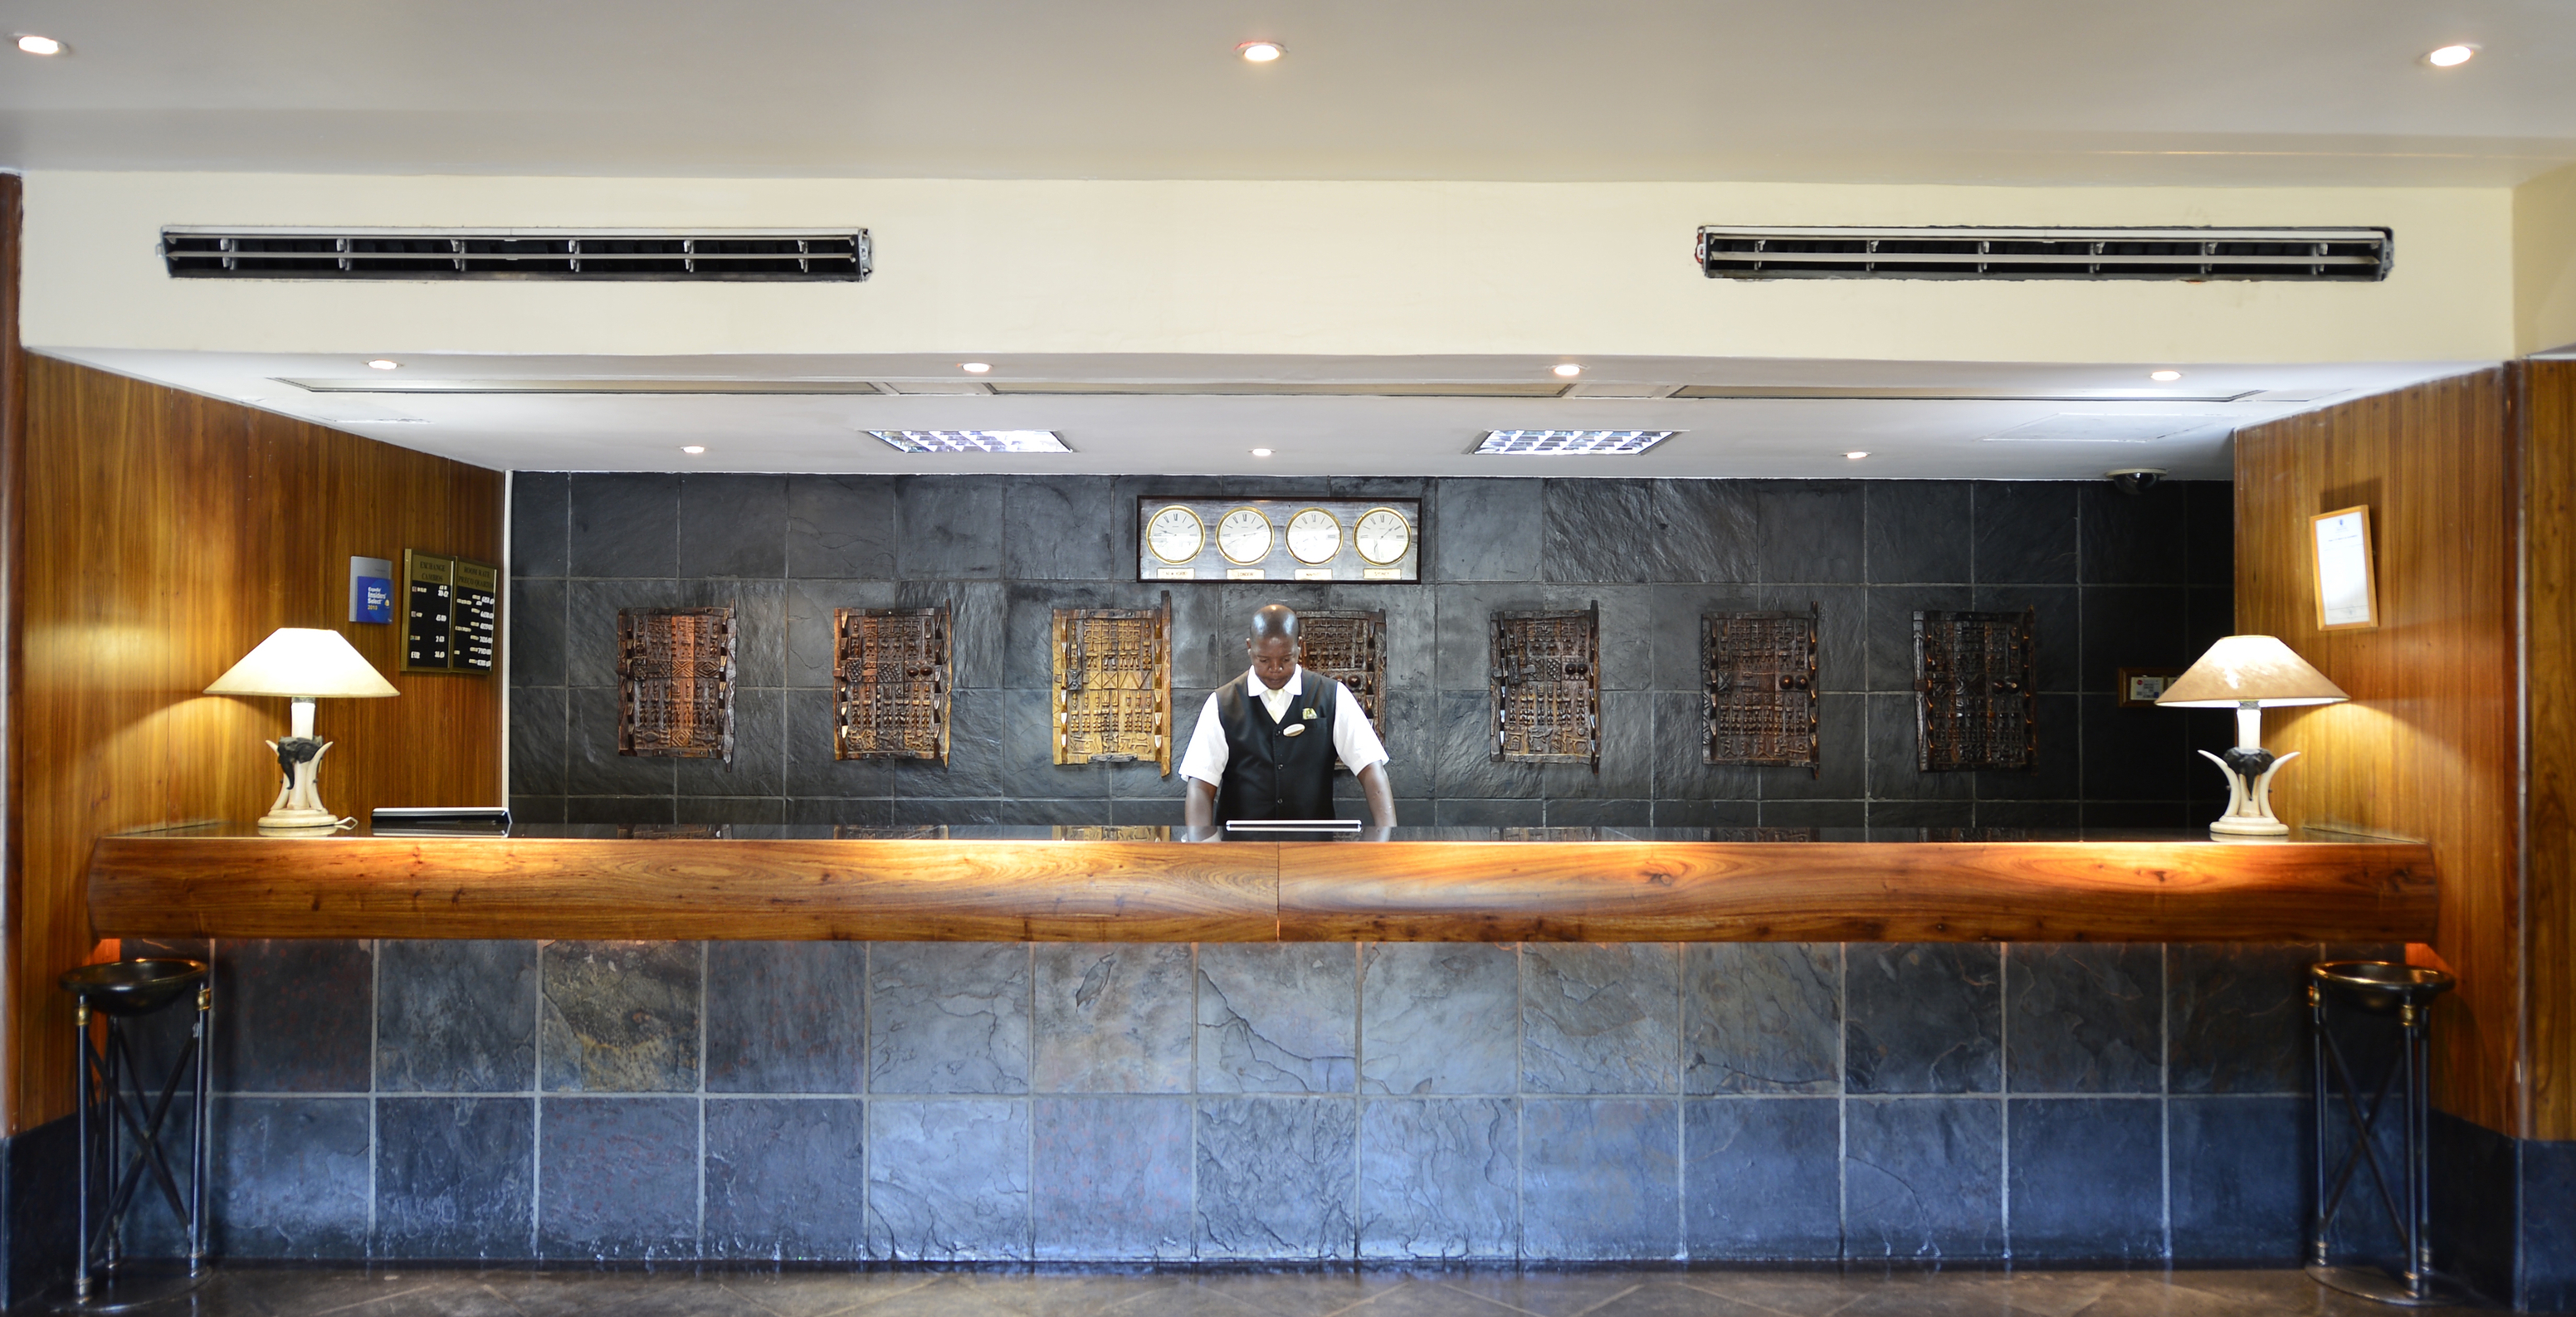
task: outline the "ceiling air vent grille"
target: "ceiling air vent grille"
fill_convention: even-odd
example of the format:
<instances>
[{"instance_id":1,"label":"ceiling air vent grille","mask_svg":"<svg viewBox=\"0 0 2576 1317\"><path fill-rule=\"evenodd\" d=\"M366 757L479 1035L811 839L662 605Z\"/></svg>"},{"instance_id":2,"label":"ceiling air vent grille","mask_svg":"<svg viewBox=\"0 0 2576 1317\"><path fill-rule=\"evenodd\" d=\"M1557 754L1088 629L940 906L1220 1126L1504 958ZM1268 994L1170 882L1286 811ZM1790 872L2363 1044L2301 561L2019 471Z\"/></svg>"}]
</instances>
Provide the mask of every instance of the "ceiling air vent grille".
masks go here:
<instances>
[{"instance_id":1,"label":"ceiling air vent grille","mask_svg":"<svg viewBox=\"0 0 2576 1317\"><path fill-rule=\"evenodd\" d=\"M2392 234L2387 228L2203 228L1769 227L1706 226L1698 231L1696 256L1709 278L2210 280L2375 281L2386 279L2392 260Z\"/></svg>"},{"instance_id":2,"label":"ceiling air vent grille","mask_svg":"<svg viewBox=\"0 0 2576 1317\"><path fill-rule=\"evenodd\" d=\"M615 281L860 281L871 274L871 243L866 229L831 232L760 230L689 232L614 230L518 230L514 231L165 227L161 249L170 276L180 278L367 280L521 279Z\"/></svg>"}]
</instances>

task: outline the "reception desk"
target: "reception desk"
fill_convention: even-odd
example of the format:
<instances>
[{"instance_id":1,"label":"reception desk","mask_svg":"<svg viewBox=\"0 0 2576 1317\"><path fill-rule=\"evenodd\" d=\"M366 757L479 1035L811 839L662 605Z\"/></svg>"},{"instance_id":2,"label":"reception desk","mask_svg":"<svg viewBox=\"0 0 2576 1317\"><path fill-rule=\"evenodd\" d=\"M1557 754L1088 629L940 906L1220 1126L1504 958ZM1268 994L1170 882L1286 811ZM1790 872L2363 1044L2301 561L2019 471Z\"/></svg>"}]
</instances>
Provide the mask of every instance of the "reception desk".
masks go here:
<instances>
[{"instance_id":1,"label":"reception desk","mask_svg":"<svg viewBox=\"0 0 2576 1317\"><path fill-rule=\"evenodd\" d=\"M1241 942L1283 941L2425 942L2435 933L2435 863L2425 844L2310 833L2275 842L2213 841L2204 833L1950 833L1926 830L1397 829L1334 840L1238 840L1168 828L523 827L502 835L269 837L241 826L217 825L100 839L88 878L92 923L102 937Z\"/></svg>"}]
</instances>

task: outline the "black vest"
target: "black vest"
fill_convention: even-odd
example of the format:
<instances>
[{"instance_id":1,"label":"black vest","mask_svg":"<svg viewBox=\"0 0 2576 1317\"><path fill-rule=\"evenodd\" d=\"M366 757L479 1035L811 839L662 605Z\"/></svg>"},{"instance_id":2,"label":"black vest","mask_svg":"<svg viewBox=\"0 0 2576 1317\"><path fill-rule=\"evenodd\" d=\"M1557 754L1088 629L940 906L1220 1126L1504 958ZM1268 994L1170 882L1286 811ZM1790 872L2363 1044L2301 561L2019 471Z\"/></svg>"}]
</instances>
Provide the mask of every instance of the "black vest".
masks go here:
<instances>
[{"instance_id":1,"label":"black vest","mask_svg":"<svg viewBox=\"0 0 2576 1317\"><path fill-rule=\"evenodd\" d=\"M1249 693L1250 674L1239 676L1217 692L1216 715L1227 740L1228 758L1217 794L1215 820L1320 819L1334 816L1334 719L1337 711L1336 682L1307 671L1299 695L1288 704L1284 722L1274 723L1258 698ZM1296 735L1283 735L1289 728L1301 728Z\"/></svg>"}]
</instances>

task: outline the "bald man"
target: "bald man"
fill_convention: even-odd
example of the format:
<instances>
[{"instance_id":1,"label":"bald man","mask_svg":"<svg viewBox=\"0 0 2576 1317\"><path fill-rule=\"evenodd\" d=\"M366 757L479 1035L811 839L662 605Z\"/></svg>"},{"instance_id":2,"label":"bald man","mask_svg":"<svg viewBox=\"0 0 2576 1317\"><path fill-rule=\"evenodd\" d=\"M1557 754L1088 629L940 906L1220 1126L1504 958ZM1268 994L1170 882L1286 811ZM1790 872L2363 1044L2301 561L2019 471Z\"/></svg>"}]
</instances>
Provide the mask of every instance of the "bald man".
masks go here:
<instances>
[{"instance_id":1,"label":"bald man","mask_svg":"<svg viewBox=\"0 0 2576 1317\"><path fill-rule=\"evenodd\" d=\"M1375 828L1396 826L1384 746L1345 684L1311 677L1300 666L1302 651L1297 615L1285 605L1271 604L1257 610L1247 642L1250 670L1214 693L1205 704L1180 767L1186 783L1185 820L1193 828L1215 827L1229 820L1324 819L1334 815L1333 766L1337 759L1353 771L1362 786Z\"/></svg>"}]
</instances>

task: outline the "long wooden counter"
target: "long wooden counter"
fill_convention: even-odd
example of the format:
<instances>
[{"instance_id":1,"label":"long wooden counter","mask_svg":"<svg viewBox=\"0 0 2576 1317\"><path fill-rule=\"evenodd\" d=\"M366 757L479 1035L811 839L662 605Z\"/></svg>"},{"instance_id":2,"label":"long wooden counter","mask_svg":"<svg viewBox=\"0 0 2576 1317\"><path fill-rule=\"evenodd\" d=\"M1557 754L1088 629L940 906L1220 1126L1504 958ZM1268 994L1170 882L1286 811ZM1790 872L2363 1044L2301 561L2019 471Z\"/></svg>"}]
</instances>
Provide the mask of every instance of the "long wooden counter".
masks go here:
<instances>
[{"instance_id":1,"label":"long wooden counter","mask_svg":"<svg viewBox=\"0 0 2576 1317\"><path fill-rule=\"evenodd\" d=\"M2320 836L2265 843L2211 841L2204 835L2043 836L2029 840L1729 840L1681 830L1567 830L1516 841L1464 830L1398 830L1388 840L1206 841L1135 829L967 829L906 838L835 836L831 829L741 828L720 836L620 835L618 829L528 829L530 835L280 838L222 827L101 838L88 876L92 925L101 937L884 940L1307 941L2431 941L2436 919L2434 857L2424 844Z\"/></svg>"}]
</instances>

